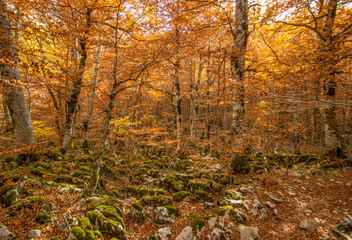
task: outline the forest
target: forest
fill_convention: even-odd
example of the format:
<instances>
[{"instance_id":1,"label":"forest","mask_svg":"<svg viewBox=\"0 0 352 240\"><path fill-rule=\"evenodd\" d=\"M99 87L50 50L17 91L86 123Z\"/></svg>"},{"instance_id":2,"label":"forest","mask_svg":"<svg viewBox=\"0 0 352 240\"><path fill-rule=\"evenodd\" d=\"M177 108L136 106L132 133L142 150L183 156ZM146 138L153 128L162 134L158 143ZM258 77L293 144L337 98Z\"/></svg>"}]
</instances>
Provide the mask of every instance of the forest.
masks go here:
<instances>
[{"instance_id":1,"label":"forest","mask_svg":"<svg viewBox=\"0 0 352 240\"><path fill-rule=\"evenodd\" d=\"M0 240L17 239L149 239L162 240L177 239L242 240L269 239L352 239L352 0L72 0L0 0Z\"/></svg>"}]
</instances>

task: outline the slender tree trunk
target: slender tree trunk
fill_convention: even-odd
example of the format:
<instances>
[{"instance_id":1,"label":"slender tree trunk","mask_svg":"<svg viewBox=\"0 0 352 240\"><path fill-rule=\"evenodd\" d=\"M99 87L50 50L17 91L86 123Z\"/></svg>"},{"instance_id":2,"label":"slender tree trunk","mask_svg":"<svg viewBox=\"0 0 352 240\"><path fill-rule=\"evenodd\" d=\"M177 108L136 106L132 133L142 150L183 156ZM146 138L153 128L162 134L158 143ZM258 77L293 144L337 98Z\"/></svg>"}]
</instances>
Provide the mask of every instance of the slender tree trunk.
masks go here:
<instances>
[{"instance_id":1,"label":"slender tree trunk","mask_svg":"<svg viewBox=\"0 0 352 240\"><path fill-rule=\"evenodd\" d=\"M206 140L205 149L205 153L208 154L210 149L210 141L211 121L211 107L210 90L211 84L212 86L211 79L211 73L210 69L211 65L210 54L210 44L209 42L208 51L207 70L207 79L206 84L207 82L206 88L205 103L206 101L205 118L205 142Z\"/></svg>"},{"instance_id":2,"label":"slender tree trunk","mask_svg":"<svg viewBox=\"0 0 352 240\"><path fill-rule=\"evenodd\" d=\"M235 15L235 21L232 33L234 46L231 57L231 72L234 79L234 89L232 101L232 126L233 130L234 138L240 138L243 130L244 113L245 113L244 105L245 91L244 87L245 65L245 57L247 44L248 34L248 0L236 0Z\"/></svg>"},{"instance_id":3,"label":"slender tree trunk","mask_svg":"<svg viewBox=\"0 0 352 240\"><path fill-rule=\"evenodd\" d=\"M3 88L3 98L2 105L3 103L4 120L4 127L5 131L9 131L13 128L12 121L10 114L9 109L6 103L5 96L5 92Z\"/></svg>"},{"instance_id":4,"label":"slender tree trunk","mask_svg":"<svg viewBox=\"0 0 352 240\"><path fill-rule=\"evenodd\" d=\"M1 76L5 93L5 100L13 122L15 134L15 140L17 143L28 144L35 144L35 138L31 118L22 88L15 83L20 81L20 72L18 68L19 62L16 46L14 43L14 37L12 32L10 29L10 25L6 7L6 3L2 0L0 0L0 32L2 32L0 39L0 58L5 59L13 63L12 65L8 64L1 64L0 66Z\"/></svg>"},{"instance_id":5,"label":"slender tree trunk","mask_svg":"<svg viewBox=\"0 0 352 240\"><path fill-rule=\"evenodd\" d=\"M96 61L94 69L94 75L91 83L91 87L89 99L88 111L86 115L85 119L83 122L83 127L84 143L83 145L88 147L89 143L89 137L88 135L90 122L94 107L95 95L96 93L95 88L97 83L99 72L100 59L102 48L102 46L99 42L99 44L96 55L95 54Z\"/></svg>"},{"instance_id":6,"label":"slender tree trunk","mask_svg":"<svg viewBox=\"0 0 352 240\"><path fill-rule=\"evenodd\" d=\"M190 135L190 139L193 144L196 139L197 127L198 116L199 106L199 89L201 80L201 76L203 69L203 65L204 65L201 54L200 56L199 54L199 64L197 76L197 81L195 81L194 76L194 72L192 73L191 80L190 88L191 92L191 102L190 106L191 118Z\"/></svg>"},{"instance_id":7,"label":"slender tree trunk","mask_svg":"<svg viewBox=\"0 0 352 240\"><path fill-rule=\"evenodd\" d=\"M74 135L74 130L75 114L82 85L84 70L85 72L87 58L88 54L87 53L87 49L88 35L92 24L91 20L91 16L92 10L88 6L85 14L86 20L85 24L86 24L84 31L79 39L80 52L79 61L78 71L73 82L72 89L66 102L66 114L65 131L63 143L63 148L66 149L68 148L71 142Z\"/></svg>"},{"instance_id":8,"label":"slender tree trunk","mask_svg":"<svg viewBox=\"0 0 352 240\"><path fill-rule=\"evenodd\" d=\"M180 76L181 63L180 59L178 55L180 46L180 37L179 28L177 25L175 29L176 33L175 35L176 41L176 61L174 65L175 69L174 76L174 80L175 100L175 105L176 117L175 115L176 121L176 130L175 128L176 133L177 147L177 151L179 151L182 144L182 118L181 97Z\"/></svg>"}]
</instances>

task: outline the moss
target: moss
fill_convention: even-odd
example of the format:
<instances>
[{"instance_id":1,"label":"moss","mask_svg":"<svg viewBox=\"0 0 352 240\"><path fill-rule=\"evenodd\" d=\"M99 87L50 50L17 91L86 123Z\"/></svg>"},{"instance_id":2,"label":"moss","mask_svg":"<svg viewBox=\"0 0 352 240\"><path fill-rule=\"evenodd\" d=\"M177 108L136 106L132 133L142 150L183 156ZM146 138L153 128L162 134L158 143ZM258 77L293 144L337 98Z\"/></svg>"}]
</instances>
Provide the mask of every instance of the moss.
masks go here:
<instances>
[{"instance_id":1,"label":"moss","mask_svg":"<svg viewBox=\"0 0 352 240\"><path fill-rule=\"evenodd\" d=\"M171 188L175 191L180 191L184 190L186 185L185 183L181 181L175 180L176 181L172 181L171 184Z\"/></svg>"},{"instance_id":2,"label":"moss","mask_svg":"<svg viewBox=\"0 0 352 240\"><path fill-rule=\"evenodd\" d=\"M188 185L191 189L195 189L209 191L210 189L210 185L209 183L205 183L199 182L192 180L190 180L188 184Z\"/></svg>"},{"instance_id":3,"label":"moss","mask_svg":"<svg viewBox=\"0 0 352 240\"><path fill-rule=\"evenodd\" d=\"M305 163L309 162L308 163L312 161L318 160L318 155L314 154L301 154L303 155L299 155L296 161L296 162L300 163L301 162L307 162Z\"/></svg>"},{"instance_id":4,"label":"moss","mask_svg":"<svg viewBox=\"0 0 352 240\"><path fill-rule=\"evenodd\" d=\"M68 175L63 175L58 177L57 177L54 179L52 179L56 182L61 183L66 183L75 185L79 187L84 187L86 186L86 182L78 178L73 177Z\"/></svg>"},{"instance_id":5,"label":"moss","mask_svg":"<svg viewBox=\"0 0 352 240\"><path fill-rule=\"evenodd\" d=\"M53 219L52 218L50 215L46 214L40 214L42 215L37 215L35 219L36 221L42 224L44 224L49 222Z\"/></svg>"},{"instance_id":6,"label":"moss","mask_svg":"<svg viewBox=\"0 0 352 240\"><path fill-rule=\"evenodd\" d=\"M192 194L192 193L185 191L179 191L181 192L177 192L172 195L173 196L173 200L177 202L181 201L185 198L193 195Z\"/></svg>"},{"instance_id":7,"label":"moss","mask_svg":"<svg viewBox=\"0 0 352 240\"><path fill-rule=\"evenodd\" d=\"M84 230L80 227L77 226L71 229L72 234L76 237L77 240L85 240L85 236L86 234Z\"/></svg>"},{"instance_id":8,"label":"moss","mask_svg":"<svg viewBox=\"0 0 352 240\"><path fill-rule=\"evenodd\" d=\"M102 232L105 232L112 235L120 238L124 238L124 235L126 231L126 228L124 224L121 224L121 222L115 221L104 216L101 212L97 211L90 211L87 213L89 219L93 224L95 226Z\"/></svg>"},{"instance_id":9,"label":"moss","mask_svg":"<svg viewBox=\"0 0 352 240\"><path fill-rule=\"evenodd\" d=\"M72 177L81 178L85 178L85 179L90 176L90 173L85 171L80 170L76 170L72 175Z\"/></svg>"},{"instance_id":10,"label":"moss","mask_svg":"<svg viewBox=\"0 0 352 240\"><path fill-rule=\"evenodd\" d=\"M143 211L144 209L139 200L135 200L135 201L131 203L131 206L137 210L139 211Z\"/></svg>"},{"instance_id":11,"label":"moss","mask_svg":"<svg viewBox=\"0 0 352 240\"><path fill-rule=\"evenodd\" d=\"M233 169L234 173L245 174L249 173L250 169L250 167L249 163L251 159L250 158L250 157L244 155L240 156L236 156L231 162L231 168Z\"/></svg>"},{"instance_id":12,"label":"moss","mask_svg":"<svg viewBox=\"0 0 352 240\"><path fill-rule=\"evenodd\" d=\"M195 231L199 230L200 231L204 226L205 228L205 222L203 217L197 216L192 220L191 224L193 231Z\"/></svg>"},{"instance_id":13,"label":"moss","mask_svg":"<svg viewBox=\"0 0 352 240\"><path fill-rule=\"evenodd\" d=\"M172 198L170 196L164 195L160 195L156 196L145 196L140 200L146 205L150 205L156 207L156 206L165 205L172 205Z\"/></svg>"},{"instance_id":14,"label":"moss","mask_svg":"<svg viewBox=\"0 0 352 240\"><path fill-rule=\"evenodd\" d=\"M9 191L15 188L15 185L12 185L6 184L0 187L0 197L5 194Z\"/></svg>"},{"instance_id":15,"label":"moss","mask_svg":"<svg viewBox=\"0 0 352 240\"><path fill-rule=\"evenodd\" d=\"M50 238L50 240L59 240L59 237L55 236L55 237Z\"/></svg>"},{"instance_id":16,"label":"moss","mask_svg":"<svg viewBox=\"0 0 352 240\"><path fill-rule=\"evenodd\" d=\"M84 218L80 218L78 221L79 226L84 230L93 230L93 228L88 218L86 217L82 217Z\"/></svg>"},{"instance_id":17,"label":"moss","mask_svg":"<svg viewBox=\"0 0 352 240\"><path fill-rule=\"evenodd\" d=\"M212 182L211 185L211 187L214 192L221 193L224 188L224 186L218 183L214 182Z\"/></svg>"},{"instance_id":18,"label":"moss","mask_svg":"<svg viewBox=\"0 0 352 240\"><path fill-rule=\"evenodd\" d=\"M98 230L96 230L92 233L94 233L95 237L101 240L104 240L102 233Z\"/></svg>"},{"instance_id":19,"label":"moss","mask_svg":"<svg viewBox=\"0 0 352 240\"><path fill-rule=\"evenodd\" d=\"M244 183L244 179L240 178L239 178L237 179L236 179L234 183L235 185L239 185L243 183Z\"/></svg>"},{"instance_id":20,"label":"moss","mask_svg":"<svg viewBox=\"0 0 352 240\"><path fill-rule=\"evenodd\" d=\"M37 167L42 167L42 168L52 172L53 171L53 167L50 163L44 162L39 162L34 165Z\"/></svg>"},{"instance_id":21,"label":"moss","mask_svg":"<svg viewBox=\"0 0 352 240\"><path fill-rule=\"evenodd\" d=\"M120 193L115 189L114 189L110 191L109 194L111 196L115 198L121 199L122 198L122 194Z\"/></svg>"},{"instance_id":22,"label":"moss","mask_svg":"<svg viewBox=\"0 0 352 240\"><path fill-rule=\"evenodd\" d=\"M8 191L4 199L4 202L5 206L9 206L13 204L18 200L19 194L17 190L18 189L13 189L9 191Z\"/></svg>"},{"instance_id":23,"label":"moss","mask_svg":"<svg viewBox=\"0 0 352 240\"><path fill-rule=\"evenodd\" d=\"M226 212L226 209L222 208L218 208L213 210L215 214L217 214L219 216L224 216Z\"/></svg>"},{"instance_id":24,"label":"moss","mask_svg":"<svg viewBox=\"0 0 352 240\"><path fill-rule=\"evenodd\" d=\"M165 207L167 210L170 216L174 215L176 217L180 216L180 212L178 207L171 206L167 205L161 207Z\"/></svg>"},{"instance_id":25,"label":"moss","mask_svg":"<svg viewBox=\"0 0 352 240\"><path fill-rule=\"evenodd\" d=\"M125 228L126 228L124 222L122 218L118 212L114 207L106 205L101 205L97 208L101 210L101 212L105 217L121 223L121 225Z\"/></svg>"},{"instance_id":26,"label":"moss","mask_svg":"<svg viewBox=\"0 0 352 240\"><path fill-rule=\"evenodd\" d=\"M206 201L212 201L212 199L211 194L205 191L199 190L195 190L194 192L194 196L198 199Z\"/></svg>"},{"instance_id":27,"label":"moss","mask_svg":"<svg viewBox=\"0 0 352 240\"><path fill-rule=\"evenodd\" d=\"M40 177L47 176L54 176L53 174L42 167L40 166L37 167L30 170L31 175L32 174Z\"/></svg>"}]
</instances>

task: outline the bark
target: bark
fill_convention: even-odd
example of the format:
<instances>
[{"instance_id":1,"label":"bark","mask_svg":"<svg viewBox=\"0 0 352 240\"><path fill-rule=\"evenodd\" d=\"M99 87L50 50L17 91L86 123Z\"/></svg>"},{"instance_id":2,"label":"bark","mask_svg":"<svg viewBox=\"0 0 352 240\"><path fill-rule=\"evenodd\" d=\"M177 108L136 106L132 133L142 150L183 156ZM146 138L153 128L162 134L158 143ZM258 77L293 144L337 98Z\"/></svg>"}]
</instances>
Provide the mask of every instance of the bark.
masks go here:
<instances>
[{"instance_id":1,"label":"bark","mask_svg":"<svg viewBox=\"0 0 352 240\"><path fill-rule=\"evenodd\" d=\"M4 127L5 131L8 131L13 128L12 121L10 114L9 109L6 103L4 91L3 92L3 99L2 104L3 104L4 120Z\"/></svg>"},{"instance_id":2,"label":"bark","mask_svg":"<svg viewBox=\"0 0 352 240\"><path fill-rule=\"evenodd\" d=\"M201 75L203 70L203 66L204 64L202 58L201 54L199 57L199 65L198 70L197 79L195 82L194 76L194 72L192 72L191 78L190 91L191 95L190 102L190 113L191 117L190 130L190 140L193 144L196 139L197 127L197 126L199 107L199 90L201 79Z\"/></svg>"},{"instance_id":3,"label":"bark","mask_svg":"<svg viewBox=\"0 0 352 240\"><path fill-rule=\"evenodd\" d=\"M79 64L77 73L73 82L72 90L70 92L68 100L66 102L66 114L65 131L63 144L63 148L66 149L68 148L71 142L74 135L74 125L76 108L78 103L78 99L80 94L83 80L83 75L86 67L87 55L87 49L88 35L92 24L91 17L92 9L87 7L85 24L86 24L84 31L81 35L79 39L79 48L80 46L79 53Z\"/></svg>"},{"instance_id":4,"label":"bark","mask_svg":"<svg viewBox=\"0 0 352 240\"><path fill-rule=\"evenodd\" d=\"M181 96L180 77L180 73L181 65L179 56L178 56L180 44L180 38L179 27L177 26L175 30L176 30L175 39L176 37L176 61L174 65L175 69L174 76L174 81L175 101L175 113L176 127L175 129L176 133L177 147L177 151L179 151L182 144L182 122Z\"/></svg>"},{"instance_id":5,"label":"bark","mask_svg":"<svg viewBox=\"0 0 352 240\"><path fill-rule=\"evenodd\" d=\"M243 130L244 112L245 114L244 103L245 91L244 87L245 65L245 57L247 44L248 34L248 0L236 0L235 17L235 21L234 26L232 30L233 42L234 46L231 57L231 73L235 81L234 85L234 89L232 101L232 121L233 133L235 138L239 138Z\"/></svg>"},{"instance_id":6,"label":"bark","mask_svg":"<svg viewBox=\"0 0 352 240\"><path fill-rule=\"evenodd\" d=\"M96 55L95 54L96 61L94 69L94 75L91 83L91 87L89 101L88 111L86 115L85 120L83 121L84 141L84 142L88 143L89 140L88 137L89 126L91 121L91 117L93 112L94 107L95 95L96 93L95 88L98 78L99 72L100 58L102 49L102 45L100 44L98 47Z\"/></svg>"},{"instance_id":7,"label":"bark","mask_svg":"<svg viewBox=\"0 0 352 240\"><path fill-rule=\"evenodd\" d=\"M5 59L13 64L6 63L0 65L1 76L4 87L6 104L12 119L15 133L15 140L17 143L28 144L35 144L35 138L31 118L22 88L19 84L20 82L20 72L18 68L19 62L17 50L14 41L14 37L10 27L5 1L0 0L0 32L2 32L0 39L0 58Z\"/></svg>"}]
</instances>

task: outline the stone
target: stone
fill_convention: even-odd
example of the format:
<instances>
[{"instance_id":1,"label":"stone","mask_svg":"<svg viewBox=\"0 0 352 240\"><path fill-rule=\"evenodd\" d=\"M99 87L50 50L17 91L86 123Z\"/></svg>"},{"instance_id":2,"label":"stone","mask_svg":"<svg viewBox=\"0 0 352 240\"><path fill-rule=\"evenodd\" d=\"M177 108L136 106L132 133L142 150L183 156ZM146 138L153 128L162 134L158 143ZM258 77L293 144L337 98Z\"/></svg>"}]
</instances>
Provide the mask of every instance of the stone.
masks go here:
<instances>
[{"instance_id":1,"label":"stone","mask_svg":"<svg viewBox=\"0 0 352 240\"><path fill-rule=\"evenodd\" d=\"M240 224L237 229L240 234L240 240L254 240L258 238L258 229L253 227L248 227L241 224Z\"/></svg>"},{"instance_id":2,"label":"stone","mask_svg":"<svg viewBox=\"0 0 352 240\"><path fill-rule=\"evenodd\" d=\"M193 238L193 232L192 227L188 226L186 227L182 230L182 231L176 238L176 240L192 240Z\"/></svg>"},{"instance_id":3,"label":"stone","mask_svg":"<svg viewBox=\"0 0 352 240\"><path fill-rule=\"evenodd\" d=\"M153 240L169 240L171 237L171 229L168 227L164 228L162 228L157 231L150 239Z\"/></svg>"},{"instance_id":4,"label":"stone","mask_svg":"<svg viewBox=\"0 0 352 240\"><path fill-rule=\"evenodd\" d=\"M203 206L204 206L205 209L210 209L215 207L214 203L206 202L205 202Z\"/></svg>"},{"instance_id":5,"label":"stone","mask_svg":"<svg viewBox=\"0 0 352 240\"><path fill-rule=\"evenodd\" d=\"M244 224L247 223L247 218L246 214L245 214L239 210L238 209L234 209L230 211L230 214L239 222Z\"/></svg>"},{"instance_id":6,"label":"stone","mask_svg":"<svg viewBox=\"0 0 352 240\"><path fill-rule=\"evenodd\" d=\"M308 231L312 231L316 230L317 226L317 225L314 220L303 220L305 221L301 221L299 224L299 228L304 229Z\"/></svg>"},{"instance_id":7,"label":"stone","mask_svg":"<svg viewBox=\"0 0 352 240\"><path fill-rule=\"evenodd\" d=\"M285 200L281 199L271 196L269 196L269 200L270 199L276 203L279 204L283 203L284 201Z\"/></svg>"},{"instance_id":8,"label":"stone","mask_svg":"<svg viewBox=\"0 0 352 240\"><path fill-rule=\"evenodd\" d=\"M37 230L33 230L29 232L28 237L30 239L34 239L40 236L41 234L41 230L35 229Z\"/></svg>"},{"instance_id":9,"label":"stone","mask_svg":"<svg viewBox=\"0 0 352 240\"><path fill-rule=\"evenodd\" d=\"M133 220L133 221L138 222L143 222L145 219L145 214L144 209L140 202L140 201L137 200L131 203L130 215Z\"/></svg>"},{"instance_id":10,"label":"stone","mask_svg":"<svg viewBox=\"0 0 352 240\"><path fill-rule=\"evenodd\" d=\"M268 216L267 212L265 208L262 208L260 211L260 213L259 220L263 221L267 219L268 217Z\"/></svg>"},{"instance_id":11,"label":"stone","mask_svg":"<svg viewBox=\"0 0 352 240\"><path fill-rule=\"evenodd\" d=\"M208 220L209 229L210 227L211 231L215 226L217 221L217 218L215 217L211 218Z\"/></svg>"},{"instance_id":12,"label":"stone","mask_svg":"<svg viewBox=\"0 0 352 240\"><path fill-rule=\"evenodd\" d=\"M209 240L226 240L228 239L225 234L225 232L220 229L216 228L212 230Z\"/></svg>"},{"instance_id":13,"label":"stone","mask_svg":"<svg viewBox=\"0 0 352 240\"><path fill-rule=\"evenodd\" d=\"M163 207L157 207L154 212L154 219L155 223L160 224L164 224L173 222L173 221L169 215L167 208Z\"/></svg>"},{"instance_id":14,"label":"stone","mask_svg":"<svg viewBox=\"0 0 352 240\"><path fill-rule=\"evenodd\" d=\"M229 205L233 207L242 207L243 205L243 200L234 200L231 199L227 200Z\"/></svg>"},{"instance_id":15,"label":"stone","mask_svg":"<svg viewBox=\"0 0 352 240\"><path fill-rule=\"evenodd\" d=\"M270 209L272 210L276 209L276 208L275 204L270 202L271 201L268 201L264 202L264 205Z\"/></svg>"},{"instance_id":16,"label":"stone","mask_svg":"<svg viewBox=\"0 0 352 240\"><path fill-rule=\"evenodd\" d=\"M15 238L15 235L7 229L7 227L3 225L0 225L0 240L11 240Z\"/></svg>"}]
</instances>

